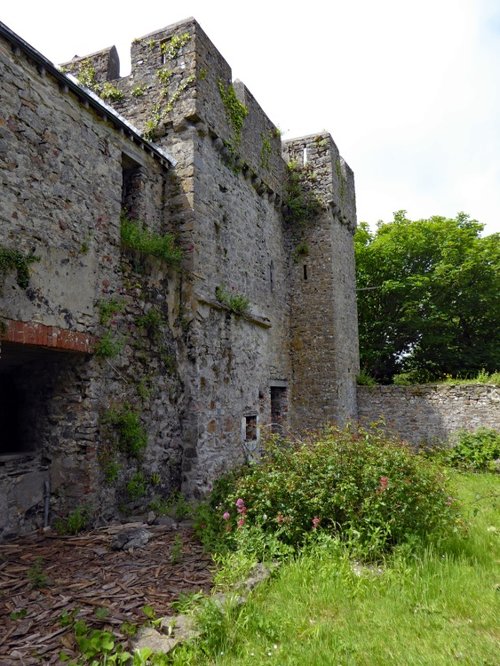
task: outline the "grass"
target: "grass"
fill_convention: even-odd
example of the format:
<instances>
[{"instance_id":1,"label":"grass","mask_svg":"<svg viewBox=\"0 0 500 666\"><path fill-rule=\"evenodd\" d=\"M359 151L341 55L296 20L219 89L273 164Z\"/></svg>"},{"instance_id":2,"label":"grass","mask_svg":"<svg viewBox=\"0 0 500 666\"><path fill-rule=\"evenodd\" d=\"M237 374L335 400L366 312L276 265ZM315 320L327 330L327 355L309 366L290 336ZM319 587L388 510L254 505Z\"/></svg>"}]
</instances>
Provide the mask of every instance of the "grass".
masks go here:
<instances>
[{"instance_id":1,"label":"grass","mask_svg":"<svg viewBox=\"0 0 500 666\"><path fill-rule=\"evenodd\" d=\"M233 606L218 614L211 609L200 617L209 638L203 656L191 654L193 661L186 662L183 649L173 663L196 663L225 665L264 664L305 664L309 666L338 664L369 665L396 664L437 666L457 663L472 664L498 664L498 620L499 602L498 539L500 532L498 505L498 476L491 474L467 474L452 472L458 494L464 505L464 515L471 523L467 534L456 534L445 543L401 548L388 557L378 568L363 567L356 572L344 548L331 541L312 545L308 552L284 565L275 579L259 588L243 607Z\"/></svg>"}]
</instances>

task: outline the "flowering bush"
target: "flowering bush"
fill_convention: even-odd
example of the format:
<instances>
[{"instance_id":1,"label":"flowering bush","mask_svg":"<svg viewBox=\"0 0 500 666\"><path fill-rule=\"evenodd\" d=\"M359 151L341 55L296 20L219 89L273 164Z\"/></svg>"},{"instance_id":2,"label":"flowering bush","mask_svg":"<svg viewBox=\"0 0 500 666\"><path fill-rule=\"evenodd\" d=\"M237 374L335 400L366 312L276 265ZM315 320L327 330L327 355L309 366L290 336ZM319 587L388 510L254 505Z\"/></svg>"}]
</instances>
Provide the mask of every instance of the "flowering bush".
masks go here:
<instances>
[{"instance_id":1,"label":"flowering bush","mask_svg":"<svg viewBox=\"0 0 500 666\"><path fill-rule=\"evenodd\" d=\"M212 523L228 541L239 530L259 525L263 531L275 533L283 542L298 547L305 541L309 532L325 531L356 542L372 554L381 552L409 539L424 538L431 534L449 532L457 523L456 506L446 487L444 474L434 462L414 453L403 443L394 441L378 431L328 429L303 441L293 442L274 436L267 442L262 459L259 463L246 466L221 480L211 497Z\"/></svg>"}]
</instances>

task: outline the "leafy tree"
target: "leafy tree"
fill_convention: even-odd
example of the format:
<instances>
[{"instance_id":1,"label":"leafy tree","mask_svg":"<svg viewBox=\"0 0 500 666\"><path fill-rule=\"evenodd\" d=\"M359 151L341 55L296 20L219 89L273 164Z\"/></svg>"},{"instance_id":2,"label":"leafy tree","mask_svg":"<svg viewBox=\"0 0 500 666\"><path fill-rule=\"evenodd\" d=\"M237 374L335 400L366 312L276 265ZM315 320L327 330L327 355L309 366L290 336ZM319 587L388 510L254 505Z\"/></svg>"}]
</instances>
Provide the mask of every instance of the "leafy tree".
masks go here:
<instances>
[{"instance_id":1,"label":"leafy tree","mask_svg":"<svg viewBox=\"0 0 500 666\"><path fill-rule=\"evenodd\" d=\"M499 333L500 329L500 234L480 237L483 225L462 212L453 219L437 216L415 221L407 220L405 211L397 211L390 223L379 222L376 232L371 232L366 223L361 223L355 235L361 360L362 369L383 383L390 383L395 374L408 371L415 381L427 381L448 375L466 377L473 376L483 369L493 373L500 365Z\"/></svg>"}]
</instances>

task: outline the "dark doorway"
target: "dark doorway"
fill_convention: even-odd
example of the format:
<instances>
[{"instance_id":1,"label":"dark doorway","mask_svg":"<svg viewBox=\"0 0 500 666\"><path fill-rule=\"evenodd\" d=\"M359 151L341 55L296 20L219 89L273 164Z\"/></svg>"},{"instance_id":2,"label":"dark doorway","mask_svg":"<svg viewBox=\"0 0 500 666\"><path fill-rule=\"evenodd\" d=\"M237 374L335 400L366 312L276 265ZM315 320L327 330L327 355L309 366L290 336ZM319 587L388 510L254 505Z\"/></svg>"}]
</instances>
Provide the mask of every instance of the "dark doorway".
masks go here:
<instances>
[{"instance_id":1,"label":"dark doorway","mask_svg":"<svg viewBox=\"0 0 500 666\"><path fill-rule=\"evenodd\" d=\"M50 426L49 417L54 396L54 391L62 370L76 359L75 354L53 350L32 345L2 342L0 360L0 457L7 457L29 454L38 450L42 447Z\"/></svg>"}]
</instances>

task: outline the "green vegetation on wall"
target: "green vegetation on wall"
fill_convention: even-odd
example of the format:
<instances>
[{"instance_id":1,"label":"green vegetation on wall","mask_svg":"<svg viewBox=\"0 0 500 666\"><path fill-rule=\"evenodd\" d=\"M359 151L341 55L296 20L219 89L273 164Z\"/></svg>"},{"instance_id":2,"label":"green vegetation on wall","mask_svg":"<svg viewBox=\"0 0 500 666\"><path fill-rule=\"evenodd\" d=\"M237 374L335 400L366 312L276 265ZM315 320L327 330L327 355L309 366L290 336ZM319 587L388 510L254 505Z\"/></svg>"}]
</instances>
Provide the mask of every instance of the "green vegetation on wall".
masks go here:
<instances>
[{"instance_id":1,"label":"green vegetation on wall","mask_svg":"<svg viewBox=\"0 0 500 666\"><path fill-rule=\"evenodd\" d=\"M218 81L218 87L221 98L225 108L227 118L232 129L232 148L235 149L238 147L241 140L241 134L245 119L248 114L248 109L237 97L232 83L225 84L220 78Z\"/></svg>"},{"instance_id":2,"label":"green vegetation on wall","mask_svg":"<svg viewBox=\"0 0 500 666\"><path fill-rule=\"evenodd\" d=\"M29 268L32 263L39 261L39 257L37 257L32 254L26 255L19 251L0 246L0 294L6 277L10 273L15 271L17 284L23 289L28 288L30 275Z\"/></svg>"},{"instance_id":3,"label":"green vegetation on wall","mask_svg":"<svg viewBox=\"0 0 500 666\"><path fill-rule=\"evenodd\" d=\"M312 220L321 212L322 206L320 201L312 186L315 179L315 175L310 166L300 167L296 161L293 161L288 164L288 170L284 202L286 209L285 216L287 220L296 225L302 227Z\"/></svg>"},{"instance_id":4,"label":"green vegetation on wall","mask_svg":"<svg viewBox=\"0 0 500 666\"><path fill-rule=\"evenodd\" d=\"M234 314L240 316L248 314L250 307L249 300L244 295L236 293L232 294L227 291L223 286L217 286L215 292L216 298L220 303L224 305Z\"/></svg>"},{"instance_id":5,"label":"green vegetation on wall","mask_svg":"<svg viewBox=\"0 0 500 666\"><path fill-rule=\"evenodd\" d=\"M121 242L122 248L132 252L144 259L150 257L158 259L167 265L178 268L181 263L183 255L182 249L177 245L175 237L171 234L156 234L145 229L140 222L123 217L121 221Z\"/></svg>"}]
</instances>

